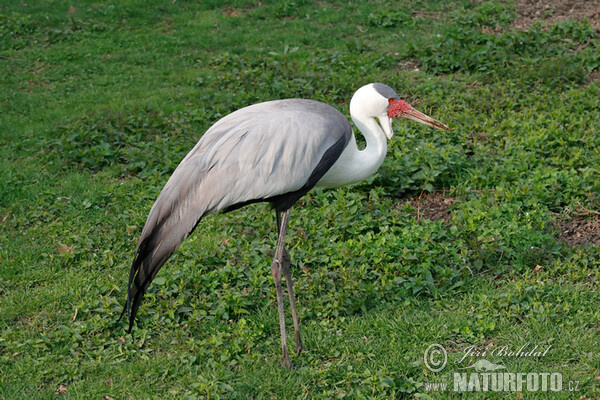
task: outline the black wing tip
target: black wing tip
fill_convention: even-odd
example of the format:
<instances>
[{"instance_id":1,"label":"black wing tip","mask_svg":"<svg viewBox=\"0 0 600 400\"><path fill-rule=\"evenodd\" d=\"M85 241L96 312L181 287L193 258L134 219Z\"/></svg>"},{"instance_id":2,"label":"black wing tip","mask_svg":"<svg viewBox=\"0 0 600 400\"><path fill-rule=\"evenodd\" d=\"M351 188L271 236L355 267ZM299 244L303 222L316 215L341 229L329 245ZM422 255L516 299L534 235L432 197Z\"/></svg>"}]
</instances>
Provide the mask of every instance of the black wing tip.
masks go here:
<instances>
[{"instance_id":1,"label":"black wing tip","mask_svg":"<svg viewBox=\"0 0 600 400\"><path fill-rule=\"evenodd\" d=\"M141 258L141 254L145 246L145 240L138 245L134 259L132 263L128 282L126 302L120 315L117 322L121 321L124 315L127 315L127 319L129 322L128 328L126 329L127 333L131 333L137 311L137 307L135 307L135 300L132 308L132 291L134 296L138 298L139 290L133 286L135 286L135 279L142 265Z\"/></svg>"},{"instance_id":2,"label":"black wing tip","mask_svg":"<svg viewBox=\"0 0 600 400\"><path fill-rule=\"evenodd\" d=\"M130 334L131 334L134 322L134 319L131 319L129 323L129 325L127 329L126 330L127 333Z\"/></svg>"},{"instance_id":3,"label":"black wing tip","mask_svg":"<svg viewBox=\"0 0 600 400\"><path fill-rule=\"evenodd\" d=\"M129 309L129 303L128 305L128 314L129 324L127 330L128 333L131 333L135 320L139 306L144 295L145 290L137 290L132 301ZM128 297L128 303L130 299Z\"/></svg>"},{"instance_id":4,"label":"black wing tip","mask_svg":"<svg viewBox=\"0 0 600 400\"><path fill-rule=\"evenodd\" d=\"M116 322L117 323L119 323L122 319L128 309L127 305L125 305L122 310L120 315Z\"/></svg>"},{"instance_id":5,"label":"black wing tip","mask_svg":"<svg viewBox=\"0 0 600 400\"><path fill-rule=\"evenodd\" d=\"M154 278L156 274L166 261L170 257L174 250L169 250L161 256L155 257L157 249L155 245L162 231L162 221L159 226L154 228L150 234L145 237L139 242L134 259L131 266L127 292L127 300L119 320L127 313L127 317L129 321L127 332L131 333L135 320L138 309L148 287ZM201 217L192 230L193 231L200 221Z\"/></svg>"},{"instance_id":6,"label":"black wing tip","mask_svg":"<svg viewBox=\"0 0 600 400\"><path fill-rule=\"evenodd\" d=\"M130 322L129 323L128 333L130 333L135 317L135 312L134 315L130 314L130 300L129 295L128 295L126 303L123 307L123 308L119 317L116 322L120 322L123 318L123 316L127 315L126 319Z\"/></svg>"},{"instance_id":7,"label":"black wing tip","mask_svg":"<svg viewBox=\"0 0 600 400\"><path fill-rule=\"evenodd\" d=\"M131 333L135 320L135 316L136 316L140 301L142 300L140 295L138 300L139 291L135 296L136 298L132 307L131 303L131 299L128 292L126 304L124 305L120 315L116 322L117 324L122 320L125 315L127 315L128 325L126 329L126 333Z\"/></svg>"}]
</instances>

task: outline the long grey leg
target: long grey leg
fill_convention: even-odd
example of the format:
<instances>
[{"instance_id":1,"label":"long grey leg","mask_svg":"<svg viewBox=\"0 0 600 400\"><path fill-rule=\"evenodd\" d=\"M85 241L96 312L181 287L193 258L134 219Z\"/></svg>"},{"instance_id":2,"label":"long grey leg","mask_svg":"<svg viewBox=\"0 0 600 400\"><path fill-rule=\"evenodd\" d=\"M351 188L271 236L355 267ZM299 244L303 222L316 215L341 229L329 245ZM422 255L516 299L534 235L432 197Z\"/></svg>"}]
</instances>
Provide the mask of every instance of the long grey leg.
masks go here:
<instances>
[{"instance_id":1,"label":"long grey leg","mask_svg":"<svg viewBox=\"0 0 600 400\"><path fill-rule=\"evenodd\" d=\"M295 298L293 290L293 283L290 270L290 264L291 258L285 247L283 251L282 267L285 278L288 291L289 298L292 315L293 322L296 341L296 354L300 354L303 349L300 333L298 320L295 302ZM281 233L281 217L279 212L276 212L278 228ZM289 215L289 210L285 212Z\"/></svg>"},{"instance_id":2,"label":"long grey leg","mask_svg":"<svg viewBox=\"0 0 600 400\"><path fill-rule=\"evenodd\" d=\"M288 291L293 322L296 341L296 354L300 354L303 348L299 329L299 325L295 303L293 288L293 283L290 270L290 256L288 252L284 249L283 262L283 271L285 278L287 286Z\"/></svg>"},{"instance_id":3,"label":"long grey leg","mask_svg":"<svg viewBox=\"0 0 600 400\"><path fill-rule=\"evenodd\" d=\"M273 261L271 266L272 274L274 279L277 297L277 298L282 348L282 363L285 367L290 368L291 364L288 353L287 346L284 309L283 296L283 292L281 282L281 278L283 266L283 258L285 239L289 217L289 209L283 215L279 229L278 240ZM279 221L279 214L278 216L278 223Z\"/></svg>"}]
</instances>

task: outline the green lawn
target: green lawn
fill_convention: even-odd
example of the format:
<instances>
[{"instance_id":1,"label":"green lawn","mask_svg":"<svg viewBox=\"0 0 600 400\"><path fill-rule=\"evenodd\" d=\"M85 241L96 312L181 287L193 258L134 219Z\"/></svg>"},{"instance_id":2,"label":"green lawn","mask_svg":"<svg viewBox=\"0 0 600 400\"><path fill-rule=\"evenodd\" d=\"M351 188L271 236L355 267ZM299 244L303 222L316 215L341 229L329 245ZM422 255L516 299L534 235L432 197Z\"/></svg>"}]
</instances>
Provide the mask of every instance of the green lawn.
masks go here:
<instances>
[{"instance_id":1,"label":"green lawn","mask_svg":"<svg viewBox=\"0 0 600 400\"><path fill-rule=\"evenodd\" d=\"M432 1L372 2L306 1L118 1L1 1L0 17L0 399L66 398L134 399L297 398L524 398L595 399L600 397L600 294L599 290L600 230L600 47L599 34L585 21L542 22L522 31L514 30L515 6L507 2ZM160 272L144 300L131 335L117 319L124 303L130 262L147 213L174 168L209 126L225 114L255 102L288 97L312 98L332 104L348 116L348 102L355 90L368 82L385 82L419 109L453 128L445 133L408 121L396 121L386 160L379 172L365 183L341 189L312 191L293 208L288 238L305 352L292 356L293 370L282 369L275 293L269 267L276 239L275 216L264 203L206 218ZM515 390L466 394L453 391L453 375L481 358L504 367L503 373L559 373L563 379L560 392ZM448 363L442 371L432 372L423 356L432 343L445 347ZM543 357L491 353L504 347L509 350L550 348ZM489 352L459 362L470 348ZM431 392L431 383L450 383L446 392Z\"/></svg>"}]
</instances>

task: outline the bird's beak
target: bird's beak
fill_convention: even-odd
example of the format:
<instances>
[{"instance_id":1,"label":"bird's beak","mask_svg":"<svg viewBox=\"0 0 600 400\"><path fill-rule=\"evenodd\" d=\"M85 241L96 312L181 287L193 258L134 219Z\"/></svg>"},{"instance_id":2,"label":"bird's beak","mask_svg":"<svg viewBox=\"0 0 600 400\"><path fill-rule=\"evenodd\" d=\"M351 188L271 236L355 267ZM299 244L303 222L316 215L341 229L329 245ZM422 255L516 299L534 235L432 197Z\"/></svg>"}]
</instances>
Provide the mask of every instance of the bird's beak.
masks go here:
<instances>
[{"instance_id":1,"label":"bird's beak","mask_svg":"<svg viewBox=\"0 0 600 400\"><path fill-rule=\"evenodd\" d=\"M411 107L411 109L402 111L398 116L413 120L432 127L443 130L450 130L450 128L444 124L417 110Z\"/></svg>"},{"instance_id":2,"label":"bird's beak","mask_svg":"<svg viewBox=\"0 0 600 400\"><path fill-rule=\"evenodd\" d=\"M390 118L402 117L416 121L438 129L446 130L450 130L450 128L444 124L415 109L409 104L403 100L399 99L389 99L389 105L387 113Z\"/></svg>"}]
</instances>

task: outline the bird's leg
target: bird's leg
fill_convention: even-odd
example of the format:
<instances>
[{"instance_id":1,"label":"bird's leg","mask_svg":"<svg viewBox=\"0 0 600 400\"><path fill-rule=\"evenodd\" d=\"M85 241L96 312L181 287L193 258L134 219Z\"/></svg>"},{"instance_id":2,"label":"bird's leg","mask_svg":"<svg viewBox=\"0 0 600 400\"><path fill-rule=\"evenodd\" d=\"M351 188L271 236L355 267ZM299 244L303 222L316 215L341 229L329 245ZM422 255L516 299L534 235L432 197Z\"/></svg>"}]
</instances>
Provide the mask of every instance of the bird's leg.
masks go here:
<instances>
[{"instance_id":1,"label":"bird's leg","mask_svg":"<svg viewBox=\"0 0 600 400\"><path fill-rule=\"evenodd\" d=\"M291 258L288 252L284 248L283 261L282 265L288 291L293 322L296 341L296 348L295 352L299 355L303 348L299 329L299 325L295 303L295 299L293 289L293 283L290 270L290 264Z\"/></svg>"},{"instance_id":2,"label":"bird's leg","mask_svg":"<svg viewBox=\"0 0 600 400\"><path fill-rule=\"evenodd\" d=\"M288 291L293 322L296 341L296 348L295 352L299 355L303 349L302 343L300 335L299 325L295 303L295 298L293 290L293 281L291 276L290 267L291 258L289 253L284 247L283 254L282 263L282 267L285 278ZM276 212L278 230L281 234L281 216L279 211ZM289 210L286 212L289 218Z\"/></svg>"},{"instance_id":3,"label":"bird's leg","mask_svg":"<svg viewBox=\"0 0 600 400\"><path fill-rule=\"evenodd\" d=\"M279 231L278 240L273 261L271 266L272 274L274 279L277 297L278 308L282 349L282 363L285 367L290 368L291 364L288 353L287 346L285 323L285 319L283 297L283 292L281 282L281 277L284 263L283 258L285 242L285 238L289 216L289 209L284 214L278 229ZM279 223L279 213L277 213L277 218Z\"/></svg>"}]
</instances>

